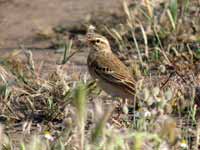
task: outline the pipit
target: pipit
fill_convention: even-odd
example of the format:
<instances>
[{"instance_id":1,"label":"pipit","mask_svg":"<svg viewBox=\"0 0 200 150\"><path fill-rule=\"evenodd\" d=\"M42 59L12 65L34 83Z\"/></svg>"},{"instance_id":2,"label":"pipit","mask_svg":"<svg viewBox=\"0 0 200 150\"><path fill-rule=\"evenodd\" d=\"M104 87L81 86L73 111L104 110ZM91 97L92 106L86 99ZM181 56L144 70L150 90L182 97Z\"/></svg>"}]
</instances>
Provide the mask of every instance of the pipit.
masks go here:
<instances>
[{"instance_id":1,"label":"pipit","mask_svg":"<svg viewBox=\"0 0 200 150\"><path fill-rule=\"evenodd\" d=\"M87 42L90 48L90 50L87 61L88 69L90 74L93 79L97 81L97 85L103 90L110 95L115 97L119 97L123 99L134 99L135 89L135 85L136 83L128 69L112 51L108 39L103 36L93 32L88 32L86 36Z\"/></svg>"}]
</instances>

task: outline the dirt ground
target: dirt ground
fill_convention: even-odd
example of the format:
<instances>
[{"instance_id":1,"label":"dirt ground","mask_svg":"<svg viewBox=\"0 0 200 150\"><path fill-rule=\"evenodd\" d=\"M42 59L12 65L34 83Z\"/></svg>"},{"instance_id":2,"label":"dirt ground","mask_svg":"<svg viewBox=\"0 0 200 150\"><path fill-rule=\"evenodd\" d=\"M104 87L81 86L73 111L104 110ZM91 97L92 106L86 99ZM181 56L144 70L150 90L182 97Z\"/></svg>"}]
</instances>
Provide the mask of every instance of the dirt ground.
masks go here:
<instances>
[{"instance_id":1,"label":"dirt ground","mask_svg":"<svg viewBox=\"0 0 200 150\"><path fill-rule=\"evenodd\" d=\"M31 46L34 42L35 45L34 38L33 38L37 32L41 30L45 32L52 28L61 24L64 24L68 26L71 26L79 24L89 17L90 15L98 12L102 12L108 15L113 13L118 12L121 7L120 0L75 0L77 1L71 0L58 0L54 1L44 0L36 0L32 1L22 0L0 0L0 48L12 48L16 47L20 44L27 45Z\"/></svg>"},{"instance_id":2,"label":"dirt ground","mask_svg":"<svg viewBox=\"0 0 200 150\"><path fill-rule=\"evenodd\" d=\"M36 36L40 33L51 36L52 29L60 25L64 25L67 30L84 22L94 14L103 14L108 17L113 14L119 14L121 9L121 4L120 0L75 0L58 0L54 1L44 0L36 0L32 1L22 0L0 0L0 51L0 55L5 55L6 53L19 48L20 45L22 45L26 48L32 47L33 58L37 66L40 66L42 63L42 69L43 73L48 74L47 72L55 70L57 65L55 64L62 58L61 54L55 54L53 50L42 49L49 46L51 37L49 39L41 40ZM85 63L86 58L87 53L81 53L76 55L76 57L72 57L70 66L74 65L75 70L78 71ZM35 48L40 49L38 50L34 50Z\"/></svg>"}]
</instances>

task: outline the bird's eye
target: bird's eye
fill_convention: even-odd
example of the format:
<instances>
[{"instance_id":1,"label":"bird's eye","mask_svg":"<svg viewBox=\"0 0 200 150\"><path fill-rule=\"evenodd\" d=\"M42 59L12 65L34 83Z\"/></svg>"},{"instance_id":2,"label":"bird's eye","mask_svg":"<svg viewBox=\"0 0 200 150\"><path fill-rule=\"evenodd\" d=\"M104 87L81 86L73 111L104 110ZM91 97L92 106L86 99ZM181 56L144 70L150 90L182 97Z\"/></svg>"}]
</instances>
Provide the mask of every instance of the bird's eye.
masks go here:
<instances>
[{"instance_id":1,"label":"bird's eye","mask_svg":"<svg viewBox=\"0 0 200 150\"><path fill-rule=\"evenodd\" d=\"M97 38L96 43L100 43L100 40L98 39Z\"/></svg>"}]
</instances>

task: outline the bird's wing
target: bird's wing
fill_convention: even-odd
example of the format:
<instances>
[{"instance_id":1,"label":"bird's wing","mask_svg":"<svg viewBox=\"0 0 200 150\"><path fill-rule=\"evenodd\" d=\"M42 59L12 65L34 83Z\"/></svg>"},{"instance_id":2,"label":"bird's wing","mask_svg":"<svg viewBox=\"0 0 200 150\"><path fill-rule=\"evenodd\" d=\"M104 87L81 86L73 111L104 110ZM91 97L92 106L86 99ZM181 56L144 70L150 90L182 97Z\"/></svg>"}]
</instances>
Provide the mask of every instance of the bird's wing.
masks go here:
<instances>
[{"instance_id":1,"label":"bird's wing","mask_svg":"<svg viewBox=\"0 0 200 150\"><path fill-rule=\"evenodd\" d=\"M94 60L93 62L93 66L94 72L104 80L106 80L105 81L120 87L123 88L124 88L125 91L133 95L135 94L135 84L136 84L127 68L117 57L113 55L109 55L108 58L104 57L103 59L98 59ZM100 62L99 60L100 60L102 61Z\"/></svg>"}]
</instances>

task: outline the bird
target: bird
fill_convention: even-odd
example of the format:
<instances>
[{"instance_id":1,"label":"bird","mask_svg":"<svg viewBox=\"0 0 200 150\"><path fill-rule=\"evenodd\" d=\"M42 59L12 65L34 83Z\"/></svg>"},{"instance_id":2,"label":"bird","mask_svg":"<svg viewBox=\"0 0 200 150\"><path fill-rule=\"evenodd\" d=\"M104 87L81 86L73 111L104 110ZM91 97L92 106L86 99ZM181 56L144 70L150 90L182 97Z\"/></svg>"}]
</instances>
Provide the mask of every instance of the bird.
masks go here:
<instances>
[{"instance_id":1,"label":"bird","mask_svg":"<svg viewBox=\"0 0 200 150\"><path fill-rule=\"evenodd\" d=\"M91 76L97 83L98 86L104 91L110 95L114 97L119 97L123 99L129 99L134 100L134 98L136 90L136 82L133 77L128 68L113 52L111 48L110 44L107 38L104 36L89 30L88 31L86 35L86 40L90 50L88 55L87 62L88 69Z\"/></svg>"}]
</instances>

